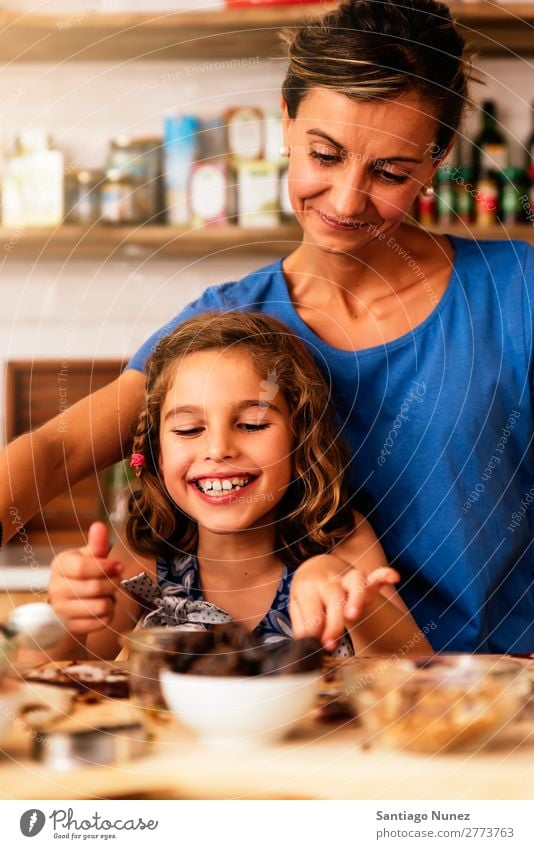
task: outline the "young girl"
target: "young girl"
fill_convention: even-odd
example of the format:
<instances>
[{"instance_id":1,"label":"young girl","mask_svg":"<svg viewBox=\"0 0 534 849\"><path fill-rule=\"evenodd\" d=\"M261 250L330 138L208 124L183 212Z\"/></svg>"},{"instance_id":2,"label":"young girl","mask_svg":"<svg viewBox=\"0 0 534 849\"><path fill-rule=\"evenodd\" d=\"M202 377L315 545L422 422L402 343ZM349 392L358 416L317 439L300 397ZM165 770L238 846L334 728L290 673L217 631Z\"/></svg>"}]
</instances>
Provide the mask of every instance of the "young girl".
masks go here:
<instances>
[{"instance_id":1,"label":"young girl","mask_svg":"<svg viewBox=\"0 0 534 849\"><path fill-rule=\"evenodd\" d=\"M142 598L149 596L156 608L147 624L236 620L265 640L308 635L318 635L327 649L343 654L358 652L426 651L431 649L392 586L400 576L389 567L370 525L348 507L346 471L349 459L330 413L330 392L310 354L285 325L260 313L208 313L185 322L159 343L147 364L146 406L139 419L131 456L141 484L131 500L127 533L128 545L116 545L109 554L106 527L97 523L90 528L87 549L63 552L53 561L49 600L70 633L57 656L79 656L82 648L95 657L114 657L118 650L120 633L133 629L143 610Z\"/></svg>"}]
</instances>

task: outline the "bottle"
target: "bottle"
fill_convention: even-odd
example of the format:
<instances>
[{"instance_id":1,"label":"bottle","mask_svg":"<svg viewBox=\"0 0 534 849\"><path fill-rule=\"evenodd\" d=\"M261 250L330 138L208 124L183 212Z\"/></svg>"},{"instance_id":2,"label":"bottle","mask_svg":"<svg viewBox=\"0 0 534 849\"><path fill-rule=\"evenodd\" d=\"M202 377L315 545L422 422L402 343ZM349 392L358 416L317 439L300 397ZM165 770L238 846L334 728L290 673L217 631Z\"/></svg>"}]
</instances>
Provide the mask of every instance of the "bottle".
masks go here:
<instances>
[{"instance_id":1,"label":"bottle","mask_svg":"<svg viewBox=\"0 0 534 849\"><path fill-rule=\"evenodd\" d=\"M500 182L502 170L509 165L509 148L506 140L498 125L496 103L492 100L485 100L482 105L482 124L481 129L473 144L473 164L475 175L475 179L479 180L483 176L493 176Z\"/></svg>"},{"instance_id":2,"label":"bottle","mask_svg":"<svg viewBox=\"0 0 534 849\"><path fill-rule=\"evenodd\" d=\"M21 132L18 138L15 154L7 161L4 172L3 193L2 224L7 227L55 226L62 221L64 212L64 165L62 152L49 148L49 140L46 131L40 128L31 128Z\"/></svg>"},{"instance_id":3,"label":"bottle","mask_svg":"<svg viewBox=\"0 0 534 849\"><path fill-rule=\"evenodd\" d=\"M444 226L452 224L455 220L455 198L454 185L451 174L451 169L448 164L438 168L435 179L436 185L435 191L436 200L437 224Z\"/></svg>"},{"instance_id":4,"label":"bottle","mask_svg":"<svg viewBox=\"0 0 534 849\"><path fill-rule=\"evenodd\" d=\"M522 169L515 167L508 167L503 172L503 177L501 193L500 214L501 221L506 225L511 225L521 222L523 218L523 213L522 198L524 194L526 182L525 175Z\"/></svg>"},{"instance_id":5,"label":"bottle","mask_svg":"<svg viewBox=\"0 0 534 849\"><path fill-rule=\"evenodd\" d=\"M199 122L195 115L168 116L165 121L164 132L164 183L166 215L168 224L176 226L187 225L191 219L189 189L193 165L197 155L197 150Z\"/></svg>"},{"instance_id":6,"label":"bottle","mask_svg":"<svg viewBox=\"0 0 534 849\"><path fill-rule=\"evenodd\" d=\"M470 166L461 165L454 170L455 206L458 219L465 224L470 224L474 221L475 215L475 201L476 191L474 183L474 177L473 170Z\"/></svg>"},{"instance_id":7,"label":"bottle","mask_svg":"<svg viewBox=\"0 0 534 849\"><path fill-rule=\"evenodd\" d=\"M483 228L490 227L496 225L499 205L499 184L494 172L485 168L480 171L480 176L476 183L475 202L475 218L477 226Z\"/></svg>"}]
</instances>

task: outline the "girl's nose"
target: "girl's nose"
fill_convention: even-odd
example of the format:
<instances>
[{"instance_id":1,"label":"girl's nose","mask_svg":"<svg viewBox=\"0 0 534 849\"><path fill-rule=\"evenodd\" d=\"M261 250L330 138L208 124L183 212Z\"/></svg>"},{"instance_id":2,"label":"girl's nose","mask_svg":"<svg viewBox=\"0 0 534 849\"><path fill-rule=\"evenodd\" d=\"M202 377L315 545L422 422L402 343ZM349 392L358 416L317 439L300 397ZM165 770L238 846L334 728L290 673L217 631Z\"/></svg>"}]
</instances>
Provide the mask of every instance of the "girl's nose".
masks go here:
<instances>
[{"instance_id":1,"label":"girl's nose","mask_svg":"<svg viewBox=\"0 0 534 849\"><path fill-rule=\"evenodd\" d=\"M223 430L210 429L208 433L208 449L206 458L218 462L225 460L234 458L238 453L230 434Z\"/></svg>"}]
</instances>

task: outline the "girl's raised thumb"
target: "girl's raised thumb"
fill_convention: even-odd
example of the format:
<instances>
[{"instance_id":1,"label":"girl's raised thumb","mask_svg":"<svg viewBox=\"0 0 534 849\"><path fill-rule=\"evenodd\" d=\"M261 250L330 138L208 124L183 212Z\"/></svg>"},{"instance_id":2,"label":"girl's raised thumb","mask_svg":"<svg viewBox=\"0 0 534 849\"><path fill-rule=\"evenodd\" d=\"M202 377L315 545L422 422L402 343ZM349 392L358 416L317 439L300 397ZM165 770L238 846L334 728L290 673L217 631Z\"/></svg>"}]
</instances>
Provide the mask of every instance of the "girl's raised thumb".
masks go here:
<instances>
[{"instance_id":1,"label":"girl's raised thumb","mask_svg":"<svg viewBox=\"0 0 534 849\"><path fill-rule=\"evenodd\" d=\"M88 533L88 548L91 554L97 558L105 558L108 554L110 547L109 537L107 528L105 524L101 522L95 522L91 524Z\"/></svg>"}]
</instances>

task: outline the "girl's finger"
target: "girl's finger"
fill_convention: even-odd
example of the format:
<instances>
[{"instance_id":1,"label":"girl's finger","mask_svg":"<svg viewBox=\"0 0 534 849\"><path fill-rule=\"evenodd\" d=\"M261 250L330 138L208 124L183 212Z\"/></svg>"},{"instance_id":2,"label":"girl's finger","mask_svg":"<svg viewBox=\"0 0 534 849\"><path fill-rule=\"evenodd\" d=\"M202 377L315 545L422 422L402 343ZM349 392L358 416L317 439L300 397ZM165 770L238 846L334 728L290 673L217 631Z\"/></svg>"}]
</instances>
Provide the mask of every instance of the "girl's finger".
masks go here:
<instances>
[{"instance_id":1,"label":"girl's finger","mask_svg":"<svg viewBox=\"0 0 534 849\"><path fill-rule=\"evenodd\" d=\"M295 639L299 639L306 636L311 636L320 637L323 631L324 625L324 608L317 593L307 593L302 597L297 594L292 592L290 596L289 612L291 621L292 628Z\"/></svg>"},{"instance_id":2,"label":"girl's finger","mask_svg":"<svg viewBox=\"0 0 534 849\"><path fill-rule=\"evenodd\" d=\"M52 603L53 610L64 620L88 619L93 617L100 618L112 616L115 604L115 598L109 597L96 598L84 600L58 600Z\"/></svg>"},{"instance_id":3,"label":"girl's finger","mask_svg":"<svg viewBox=\"0 0 534 849\"><path fill-rule=\"evenodd\" d=\"M117 588L117 582L111 579L67 580L64 584L63 594L65 597L82 599L93 598L97 598L113 594ZM58 586L57 592L61 592Z\"/></svg>"},{"instance_id":4,"label":"girl's finger","mask_svg":"<svg viewBox=\"0 0 534 849\"><path fill-rule=\"evenodd\" d=\"M83 636L101 630L109 625L111 621L111 617L102 617L98 619L93 618L87 619L75 619L68 623L67 627L70 634Z\"/></svg>"},{"instance_id":5,"label":"girl's finger","mask_svg":"<svg viewBox=\"0 0 534 849\"><path fill-rule=\"evenodd\" d=\"M393 584L400 581L400 575L397 571L390 567L380 567L369 574L367 581L370 586L377 583L384 584Z\"/></svg>"},{"instance_id":6,"label":"girl's finger","mask_svg":"<svg viewBox=\"0 0 534 849\"><path fill-rule=\"evenodd\" d=\"M366 582L365 576L358 570L352 567L343 577L341 584L346 593L346 602L344 610L345 621L354 622L360 615L364 606L366 592L365 588Z\"/></svg>"},{"instance_id":7,"label":"girl's finger","mask_svg":"<svg viewBox=\"0 0 534 849\"><path fill-rule=\"evenodd\" d=\"M106 525L102 522L93 522L89 528L87 541L88 543L87 548L90 554L96 558L106 558L110 549L110 545L108 531Z\"/></svg>"},{"instance_id":8,"label":"girl's finger","mask_svg":"<svg viewBox=\"0 0 534 849\"><path fill-rule=\"evenodd\" d=\"M323 603L325 607L325 626L322 635L322 642L327 651L333 651L337 644L345 629L345 617L346 595L341 585L337 584L331 586L323 595Z\"/></svg>"}]
</instances>

